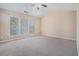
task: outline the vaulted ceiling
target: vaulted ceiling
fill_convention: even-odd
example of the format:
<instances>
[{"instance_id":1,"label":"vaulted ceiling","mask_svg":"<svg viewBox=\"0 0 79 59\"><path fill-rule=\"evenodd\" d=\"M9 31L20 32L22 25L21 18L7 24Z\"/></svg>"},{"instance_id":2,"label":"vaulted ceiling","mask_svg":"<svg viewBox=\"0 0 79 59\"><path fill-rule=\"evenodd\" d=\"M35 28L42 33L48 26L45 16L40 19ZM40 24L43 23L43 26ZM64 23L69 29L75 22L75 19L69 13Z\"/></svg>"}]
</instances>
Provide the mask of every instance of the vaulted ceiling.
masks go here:
<instances>
[{"instance_id":1,"label":"vaulted ceiling","mask_svg":"<svg viewBox=\"0 0 79 59\"><path fill-rule=\"evenodd\" d=\"M41 17L45 15L50 11L75 11L78 7L79 9L79 4L77 3L0 3L0 8L1 8L9 10L18 12L25 13L29 15Z\"/></svg>"}]
</instances>

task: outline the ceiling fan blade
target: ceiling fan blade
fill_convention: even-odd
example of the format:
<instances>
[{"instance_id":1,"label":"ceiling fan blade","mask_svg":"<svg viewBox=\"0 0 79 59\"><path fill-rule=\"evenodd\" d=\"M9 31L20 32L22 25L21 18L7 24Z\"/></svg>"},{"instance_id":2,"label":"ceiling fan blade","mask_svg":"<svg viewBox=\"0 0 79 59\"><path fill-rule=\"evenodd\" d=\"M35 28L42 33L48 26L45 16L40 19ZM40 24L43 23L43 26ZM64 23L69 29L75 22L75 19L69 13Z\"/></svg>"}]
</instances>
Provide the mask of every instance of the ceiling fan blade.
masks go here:
<instances>
[{"instance_id":1,"label":"ceiling fan blade","mask_svg":"<svg viewBox=\"0 0 79 59\"><path fill-rule=\"evenodd\" d=\"M28 11L24 11L24 13L28 13Z\"/></svg>"},{"instance_id":2,"label":"ceiling fan blade","mask_svg":"<svg viewBox=\"0 0 79 59\"><path fill-rule=\"evenodd\" d=\"M40 4L44 7L46 7L48 6L44 4Z\"/></svg>"}]
</instances>

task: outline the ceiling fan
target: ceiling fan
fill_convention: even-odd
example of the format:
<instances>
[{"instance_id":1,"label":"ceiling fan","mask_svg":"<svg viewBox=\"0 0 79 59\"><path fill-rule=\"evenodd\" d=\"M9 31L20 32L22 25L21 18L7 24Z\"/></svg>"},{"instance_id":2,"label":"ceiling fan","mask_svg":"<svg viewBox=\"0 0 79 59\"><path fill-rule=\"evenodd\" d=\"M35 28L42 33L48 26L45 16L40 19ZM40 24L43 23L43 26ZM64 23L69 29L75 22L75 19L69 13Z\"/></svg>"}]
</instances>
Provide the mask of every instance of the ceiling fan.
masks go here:
<instances>
[{"instance_id":1,"label":"ceiling fan","mask_svg":"<svg viewBox=\"0 0 79 59\"><path fill-rule=\"evenodd\" d=\"M47 5L45 4L40 4L39 5L43 7L47 7ZM37 5L39 4L37 4L31 4L31 7L33 7Z\"/></svg>"},{"instance_id":2,"label":"ceiling fan","mask_svg":"<svg viewBox=\"0 0 79 59\"><path fill-rule=\"evenodd\" d=\"M45 4L31 4L31 8L32 7L38 6L36 7L38 11L39 10L41 6L46 8L48 6Z\"/></svg>"},{"instance_id":3,"label":"ceiling fan","mask_svg":"<svg viewBox=\"0 0 79 59\"><path fill-rule=\"evenodd\" d=\"M36 9L39 10L41 6L45 8L48 6L46 4L34 3L35 4L31 4L30 7L34 7L37 6ZM24 13L28 13L28 11L24 11Z\"/></svg>"}]
</instances>

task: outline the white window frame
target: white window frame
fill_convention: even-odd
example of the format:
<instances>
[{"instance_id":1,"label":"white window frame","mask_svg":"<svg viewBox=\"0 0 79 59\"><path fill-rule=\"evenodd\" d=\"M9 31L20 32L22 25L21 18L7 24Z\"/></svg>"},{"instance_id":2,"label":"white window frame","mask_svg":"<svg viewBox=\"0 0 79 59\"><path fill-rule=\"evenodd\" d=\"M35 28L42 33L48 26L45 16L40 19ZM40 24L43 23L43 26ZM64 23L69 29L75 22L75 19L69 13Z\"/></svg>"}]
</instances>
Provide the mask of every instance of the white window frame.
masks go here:
<instances>
[{"instance_id":1,"label":"white window frame","mask_svg":"<svg viewBox=\"0 0 79 59\"><path fill-rule=\"evenodd\" d=\"M30 35L30 34L34 34L35 31L35 24L34 21L32 19L27 19L23 17L19 17L19 16L10 16L10 18L12 17L18 18L18 20L19 22L18 22L19 30L18 30L19 32L18 32L18 35L12 35L10 34L10 37L16 37L16 36L20 36L20 35ZM22 19L26 19L27 20L28 26L27 26L28 29L27 30L27 33L26 34L23 34L21 33L21 21ZM31 26L29 25L30 24L29 21L31 21L33 23L33 26L34 26L33 32L32 33L29 32L31 30L29 28ZM11 19L10 19L11 20Z\"/></svg>"},{"instance_id":2,"label":"white window frame","mask_svg":"<svg viewBox=\"0 0 79 59\"><path fill-rule=\"evenodd\" d=\"M19 28L18 32L19 30L18 35L11 35L10 33L10 37L15 37L20 35L20 25L19 21L20 23L20 18L18 16L10 16L10 21L11 19L11 17L19 18L18 19L19 22L18 23ZM11 30L11 29L10 28L10 30Z\"/></svg>"}]
</instances>

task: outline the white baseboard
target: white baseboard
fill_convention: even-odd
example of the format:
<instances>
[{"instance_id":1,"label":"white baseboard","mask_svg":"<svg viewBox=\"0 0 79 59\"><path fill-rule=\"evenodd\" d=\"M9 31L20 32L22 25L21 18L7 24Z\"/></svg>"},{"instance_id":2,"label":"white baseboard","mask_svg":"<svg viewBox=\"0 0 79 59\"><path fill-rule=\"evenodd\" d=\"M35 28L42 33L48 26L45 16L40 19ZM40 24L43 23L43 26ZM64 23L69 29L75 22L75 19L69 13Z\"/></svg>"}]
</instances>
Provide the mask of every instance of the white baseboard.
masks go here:
<instances>
[{"instance_id":1,"label":"white baseboard","mask_svg":"<svg viewBox=\"0 0 79 59\"><path fill-rule=\"evenodd\" d=\"M28 38L36 36L39 36L39 34L32 34L25 37L21 38L15 38L17 37L6 39L7 40L2 40L1 39L0 44L3 43L4 43L17 40Z\"/></svg>"},{"instance_id":2,"label":"white baseboard","mask_svg":"<svg viewBox=\"0 0 79 59\"><path fill-rule=\"evenodd\" d=\"M39 36L43 36L52 37L60 38L70 40L76 40L76 39L64 37L58 36L52 35L54 36L48 35L30 35L29 37ZM0 41L0 43L4 43L10 41L16 40L17 39L12 39L10 40L11 39L7 40Z\"/></svg>"},{"instance_id":3,"label":"white baseboard","mask_svg":"<svg viewBox=\"0 0 79 59\"><path fill-rule=\"evenodd\" d=\"M52 35L42 35L44 36L53 37L65 39L70 40L76 40L76 39L65 37L58 36L54 35L50 36Z\"/></svg>"}]
</instances>

